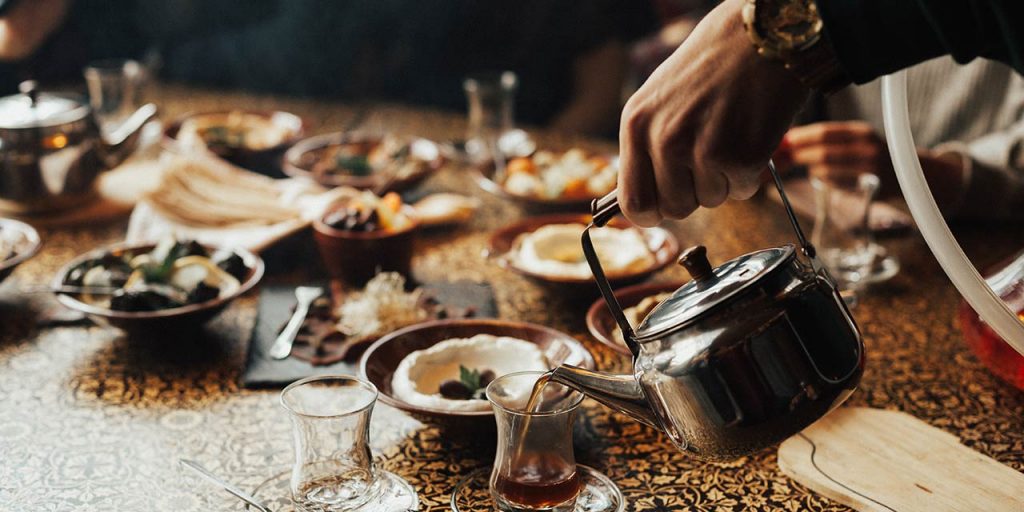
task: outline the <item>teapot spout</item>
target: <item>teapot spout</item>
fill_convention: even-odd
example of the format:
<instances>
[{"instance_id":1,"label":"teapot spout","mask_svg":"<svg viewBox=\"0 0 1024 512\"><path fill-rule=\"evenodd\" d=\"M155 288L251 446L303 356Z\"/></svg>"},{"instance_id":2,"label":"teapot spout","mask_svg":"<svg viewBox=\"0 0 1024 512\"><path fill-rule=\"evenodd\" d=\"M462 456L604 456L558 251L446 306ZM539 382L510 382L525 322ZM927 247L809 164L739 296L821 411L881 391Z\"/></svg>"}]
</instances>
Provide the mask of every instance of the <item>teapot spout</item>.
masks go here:
<instances>
[{"instance_id":1,"label":"teapot spout","mask_svg":"<svg viewBox=\"0 0 1024 512\"><path fill-rule=\"evenodd\" d=\"M102 145L102 156L104 165L108 168L115 167L121 163L138 147L139 137L143 126L157 115L157 108L154 104L150 103L141 107L137 110L115 130L111 132L108 138L104 138Z\"/></svg>"},{"instance_id":2,"label":"teapot spout","mask_svg":"<svg viewBox=\"0 0 1024 512\"><path fill-rule=\"evenodd\" d=\"M657 429L664 430L651 407L640 385L633 375L610 375L592 371L569 365L561 365L552 371L551 380L577 390L608 407L626 414L634 419Z\"/></svg>"}]
</instances>

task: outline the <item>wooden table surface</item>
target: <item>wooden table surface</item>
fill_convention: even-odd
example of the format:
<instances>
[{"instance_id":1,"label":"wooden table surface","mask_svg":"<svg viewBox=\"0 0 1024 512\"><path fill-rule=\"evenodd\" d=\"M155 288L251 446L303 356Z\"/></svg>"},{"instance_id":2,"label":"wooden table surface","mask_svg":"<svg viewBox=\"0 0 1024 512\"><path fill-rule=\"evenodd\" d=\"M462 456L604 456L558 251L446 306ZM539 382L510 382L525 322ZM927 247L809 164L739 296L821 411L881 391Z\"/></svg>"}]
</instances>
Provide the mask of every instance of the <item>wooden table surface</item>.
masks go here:
<instances>
[{"instance_id":1,"label":"wooden table surface","mask_svg":"<svg viewBox=\"0 0 1024 512\"><path fill-rule=\"evenodd\" d=\"M108 223L41 230L43 249L0 288L0 511L43 511L242 510L237 502L185 475L176 464L179 457L197 459L219 474L250 489L288 469L291 460L289 423L278 403L278 392L244 390L238 384L256 311L256 295L241 299L200 335L184 335L172 342L125 338L116 331L91 325L41 326L37 317L53 305L46 297L18 295L18 288L47 282L61 265L84 250L123 238L125 219ZM1024 394L995 379L967 350L954 319L959 297L917 235L884 242L903 262L903 271L886 286L872 290L854 311L867 345L867 367L860 387L848 404L901 410L960 437L964 444L1019 471L1024 470ZM632 510L846 510L843 506L813 494L781 473L772 449L728 463L705 463L678 453L661 434L590 403L581 418L578 459L602 470L621 486ZM571 304L481 257L489 231L523 214L517 208L479 192L466 172L452 167L424 184L428 190L455 190L485 198L485 206L468 227L424 236L413 263L420 280L470 279L492 283L502 317L542 324L571 333L590 348L602 369L624 372L629 362L589 338L582 319L586 305ZM486 450L468 448L395 410L378 403L373 422L373 447L380 465L405 477L419 490L423 510L444 510L459 476L490 463ZM671 227L684 246L704 244L717 264L745 252L794 240L779 206L762 198L699 213ZM308 119L312 133L337 130L366 110L360 106L158 86L151 93L167 119L186 111L232 108L275 108L294 112ZM397 106L373 106L362 126L441 139L460 137L465 127L461 116ZM1015 226L963 226L957 234L978 265L989 265L1024 245L1024 232ZM682 279L682 269L669 268L654 279ZM566 145L574 140L542 134L543 144ZM599 143L592 148L615 150Z\"/></svg>"}]
</instances>

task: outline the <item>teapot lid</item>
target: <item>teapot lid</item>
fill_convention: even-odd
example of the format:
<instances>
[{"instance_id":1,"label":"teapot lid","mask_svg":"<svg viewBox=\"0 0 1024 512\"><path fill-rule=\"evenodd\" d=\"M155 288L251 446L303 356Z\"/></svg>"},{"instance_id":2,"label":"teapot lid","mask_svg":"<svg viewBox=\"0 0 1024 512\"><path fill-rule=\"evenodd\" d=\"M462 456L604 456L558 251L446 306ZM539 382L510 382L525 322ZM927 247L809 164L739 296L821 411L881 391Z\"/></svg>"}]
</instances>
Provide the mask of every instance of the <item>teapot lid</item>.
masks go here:
<instances>
[{"instance_id":1,"label":"teapot lid","mask_svg":"<svg viewBox=\"0 0 1024 512\"><path fill-rule=\"evenodd\" d=\"M35 82L24 82L20 86L22 93L0 98L0 129L14 129L48 127L80 120L88 114L90 108L85 103L72 97L53 93L44 93L37 91Z\"/></svg>"},{"instance_id":2,"label":"teapot lid","mask_svg":"<svg viewBox=\"0 0 1024 512\"><path fill-rule=\"evenodd\" d=\"M712 268L707 258L705 246L693 247L684 252L678 261L688 270L692 279L655 307L635 331L636 340L640 342L661 337L688 325L719 305L729 301L739 293L773 271L785 262L795 258L795 249L793 245L761 250L738 257L716 268Z\"/></svg>"}]
</instances>

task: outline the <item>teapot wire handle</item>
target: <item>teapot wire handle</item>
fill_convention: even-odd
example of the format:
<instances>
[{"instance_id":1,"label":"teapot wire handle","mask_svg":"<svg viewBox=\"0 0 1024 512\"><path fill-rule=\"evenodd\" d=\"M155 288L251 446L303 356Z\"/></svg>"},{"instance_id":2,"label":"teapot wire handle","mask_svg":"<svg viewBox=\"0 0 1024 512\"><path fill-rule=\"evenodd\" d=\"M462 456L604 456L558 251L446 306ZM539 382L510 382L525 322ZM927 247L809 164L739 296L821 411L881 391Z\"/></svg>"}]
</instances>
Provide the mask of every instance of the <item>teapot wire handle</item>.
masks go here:
<instances>
[{"instance_id":1,"label":"teapot wire handle","mask_svg":"<svg viewBox=\"0 0 1024 512\"><path fill-rule=\"evenodd\" d=\"M582 247L604 300L623 335L623 339L635 358L639 353L639 345L635 339L635 333L627 318L607 279L593 245L589 231L595 227L603 227L613 218L622 212L617 199L617 189L603 197L596 199L591 203L592 221L585 229L582 236ZM797 237L802 253L810 260L812 269L818 274L833 282L831 277L817 258L816 249L806 237L784 189L782 180L773 161L769 159L767 165L786 212L789 221Z\"/></svg>"},{"instance_id":2,"label":"teapot wire handle","mask_svg":"<svg viewBox=\"0 0 1024 512\"><path fill-rule=\"evenodd\" d=\"M591 238L591 229L595 227L603 227L612 216L605 218L604 222L599 223L596 213L593 220L584 230L582 236L582 249L595 277L595 281L608 308L620 329L624 342L629 349L635 360L639 353L639 345L635 339L634 331L627 318L606 277ZM595 199L591 207L596 208L599 200ZM618 210L617 203L613 207Z\"/></svg>"},{"instance_id":3,"label":"teapot wire handle","mask_svg":"<svg viewBox=\"0 0 1024 512\"><path fill-rule=\"evenodd\" d=\"M785 192L781 178L772 159L769 159L767 164L777 191L780 197L789 220L797 237L799 244L804 255L817 265L816 250L812 243L806 237L801 227L797 217Z\"/></svg>"}]
</instances>

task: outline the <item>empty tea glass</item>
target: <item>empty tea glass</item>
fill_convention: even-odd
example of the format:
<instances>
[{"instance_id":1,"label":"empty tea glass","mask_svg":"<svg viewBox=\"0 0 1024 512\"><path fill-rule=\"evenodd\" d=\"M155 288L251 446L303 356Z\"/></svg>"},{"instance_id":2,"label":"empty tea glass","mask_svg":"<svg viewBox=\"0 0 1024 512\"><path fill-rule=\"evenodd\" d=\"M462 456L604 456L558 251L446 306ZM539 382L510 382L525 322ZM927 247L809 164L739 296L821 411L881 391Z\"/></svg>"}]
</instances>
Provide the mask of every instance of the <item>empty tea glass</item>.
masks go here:
<instances>
[{"instance_id":1,"label":"empty tea glass","mask_svg":"<svg viewBox=\"0 0 1024 512\"><path fill-rule=\"evenodd\" d=\"M494 152L502 138L514 129L514 112L515 96L518 86L518 78L514 72L504 71L505 72L477 74L466 78L462 84L467 97L468 107L468 126L465 150L471 159L485 160Z\"/></svg>"},{"instance_id":2,"label":"empty tea glass","mask_svg":"<svg viewBox=\"0 0 1024 512\"><path fill-rule=\"evenodd\" d=\"M323 512L348 511L396 511L415 510L418 502L415 491L401 477L375 467L369 445L369 428L372 411L379 391L370 383L350 376L316 376L300 380L286 387L281 394L281 403L291 416L295 459L290 480L291 498L297 510Z\"/></svg>"},{"instance_id":3,"label":"empty tea glass","mask_svg":"<svg viewBox=\"0 0 1024 512\"><path fill-rule=\"evenodd\" d=\"M145 80L145 70L139 62L132 60L110 59L91 62L85 68L83 73L86 80L90 103L102 132L106 135L112 135L135 111L141 103L142 90Z\"/></svg>"},{"instance_id":4,"label":"empty tea glass","mask_svg":"<svg viewBox=\"0 0 1024 512\"><path fill-rule=\"evenodd\" d=\"M530 411L527 405L535 384L543 376L544 372L522 372L507 375L493 381L486 390L486 396L491 403L496 417L498 437L496 460L490 476L490 491L497 509L503 512L548 511L573 511L581 485L573 450L572 429L578 407L584 396L579 392L550 381L544 386L540 401Z\"/></svg>"},{"instance_id":5,"label":"empty tea glass","mask_svg":"<svg viewBox=\"0 0 1024 512\"><path fill-rule=\"evenodd\" d=\"M842 190L820 179L812 178L811 182L815 193L815 223L811 238L823 262L837 282L849 302L855 302L859 293L869 284L886 280L898 272L899 266L895 258L888 255L884 247L875 242L870 223L871 208L880 185L880 179L872 174L861 174L857 179L855 194L840 194ZM856 217L851 228L850 219L839 219L839 215L850 215L840 205L840 201L851 201L856 201Z\"/></svg>"}]
</instances>

